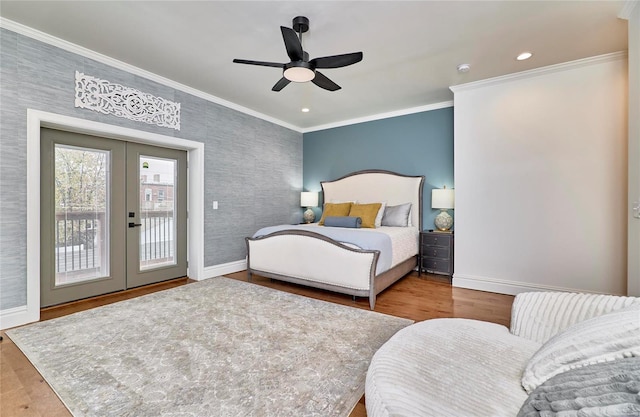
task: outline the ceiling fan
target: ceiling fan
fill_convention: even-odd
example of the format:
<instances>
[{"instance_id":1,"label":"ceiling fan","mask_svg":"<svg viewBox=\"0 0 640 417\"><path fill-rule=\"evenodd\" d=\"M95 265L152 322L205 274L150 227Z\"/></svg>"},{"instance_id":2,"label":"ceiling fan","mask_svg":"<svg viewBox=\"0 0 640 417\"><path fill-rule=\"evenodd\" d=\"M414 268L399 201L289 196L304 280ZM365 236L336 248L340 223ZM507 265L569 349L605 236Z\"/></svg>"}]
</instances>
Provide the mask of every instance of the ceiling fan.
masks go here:
<instances>
[{"instance_id":1,"label":"ceiling fan","mask_svg":"<svg viewBox=\"0 0 640 417\"><path fill-rule=\"evenodd\" d=\"M361 61L364 53L360 52L315 58L310 60L307 52L302 49L302 33L309 31L309 19L302 16L294 17L292 28L281 26L281 30L286 50L291 62L287 63L279 63L236 59L232 60L235 63L282 68L284 76L273 86L272 91L280 91L291 82L305 82L310 81L322 88L331 91L338 91L341 87L321 73L317 69L339 68L351 65Z\"/></svg>"}]
</instances>

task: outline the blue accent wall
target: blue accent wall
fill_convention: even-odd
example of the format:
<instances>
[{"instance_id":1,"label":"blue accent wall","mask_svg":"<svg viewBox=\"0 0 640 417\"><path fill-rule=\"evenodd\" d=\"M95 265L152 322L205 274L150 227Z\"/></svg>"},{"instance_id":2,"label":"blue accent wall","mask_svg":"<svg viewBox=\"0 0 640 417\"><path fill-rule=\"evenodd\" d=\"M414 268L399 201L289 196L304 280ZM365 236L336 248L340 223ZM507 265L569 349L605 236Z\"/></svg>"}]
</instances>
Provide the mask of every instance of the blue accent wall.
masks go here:
<instances>
[{"instance_id":1,"label":"blue accent wall","mask_svg":"<svg viewBox=\"0 0 640 417\"><path fill-rule=\"evenodd\" d=\"M423 228L432 230L434 218L440 211L431 209L431 188L454 188L454 157L453 106L440 109L306 133L303 136L303 187L305 191L321 191L320 181L336 179L351 172L368 169L384 169L408 175L425 175L423 195ZM321 215L321 209L316 208L316 216Z\"/></svg>"}]
</instances>

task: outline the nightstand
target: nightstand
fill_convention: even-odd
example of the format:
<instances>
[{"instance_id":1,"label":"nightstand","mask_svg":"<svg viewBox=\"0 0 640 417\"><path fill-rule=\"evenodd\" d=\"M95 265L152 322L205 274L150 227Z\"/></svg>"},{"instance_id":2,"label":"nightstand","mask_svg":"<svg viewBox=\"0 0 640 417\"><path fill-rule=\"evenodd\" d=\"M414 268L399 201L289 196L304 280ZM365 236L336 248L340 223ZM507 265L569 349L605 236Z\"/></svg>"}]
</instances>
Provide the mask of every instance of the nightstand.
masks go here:
<instances>
[{"instance_id":1,"label":"nightstand","mask_svg":"<svg viewBox=\"0 0 640 417\"><path fill-rule=\"evenodd\" d=\"M425 230L420 232L419 265L418 271L420 275L424 271L431 273L440 274L449 276L453 275L454 236L453 232L439 232L431 230Z\"/></svg>"}]
</instances>

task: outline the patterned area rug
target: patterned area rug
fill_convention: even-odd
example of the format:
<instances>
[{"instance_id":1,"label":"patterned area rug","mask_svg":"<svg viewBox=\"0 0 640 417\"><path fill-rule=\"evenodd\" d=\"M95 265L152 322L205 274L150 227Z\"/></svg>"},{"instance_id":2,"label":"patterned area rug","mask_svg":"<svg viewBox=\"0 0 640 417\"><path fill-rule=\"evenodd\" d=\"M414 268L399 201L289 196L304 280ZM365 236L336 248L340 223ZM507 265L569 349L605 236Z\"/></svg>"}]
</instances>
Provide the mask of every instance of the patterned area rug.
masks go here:
<instances>
[{"instance_id":1,"label":"patterned area rug","mask_svg":"<svg viewBox=\"0 0 640 417\"><path fill-rule=\"evenodd\" d=\"M55 391L74 416L162 416L181 417L230 416L307 417L348 416L364 392L365 375L371 358L377 349L401 328L412 323L408 320L316 300L230 279L219 277L8 331L8 335L25 354Z\"/></svg>"}]
</instances>

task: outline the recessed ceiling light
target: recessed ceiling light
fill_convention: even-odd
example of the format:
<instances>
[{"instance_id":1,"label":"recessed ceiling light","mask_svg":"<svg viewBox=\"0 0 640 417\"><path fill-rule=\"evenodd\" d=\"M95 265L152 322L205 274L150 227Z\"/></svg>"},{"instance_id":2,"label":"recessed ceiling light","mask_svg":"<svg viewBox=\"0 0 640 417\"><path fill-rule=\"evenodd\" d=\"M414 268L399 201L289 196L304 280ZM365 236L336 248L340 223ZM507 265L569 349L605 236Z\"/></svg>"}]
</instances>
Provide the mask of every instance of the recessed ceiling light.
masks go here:
<instances>
[{"instance_id":1,"label":"recessed ceiling light","mask_svg":"<svg viewBox=\"0 0 640 417\"><path fill-rule=\"evenodd\" d=\"M310 110L311 109L304 107L306 108L302 108L301 111L305 113L309 112Z\"/></svg>"},{"instance_id":2,"label":"recessed ceiling light","mask_svg":"<svg viewBox=\"0 0 640 417\"><path fill-rule=\"evenodd\" d=\"M520 54L515 58L520 61L528 59L532 56L532 53L530 52L524 52Z\"/></svg>"},{"instance_id":3,"label":"recessed ceiling light","mask_svg":"<svg viewBox=\"0 0 640 417\"><path fill-rule=\"evenodd\" d=\"M469 71L470 69L470 65L468 64L461 64L457 66L457 71L461 73L465 73Z\"/></svg>"}]
</instances>

